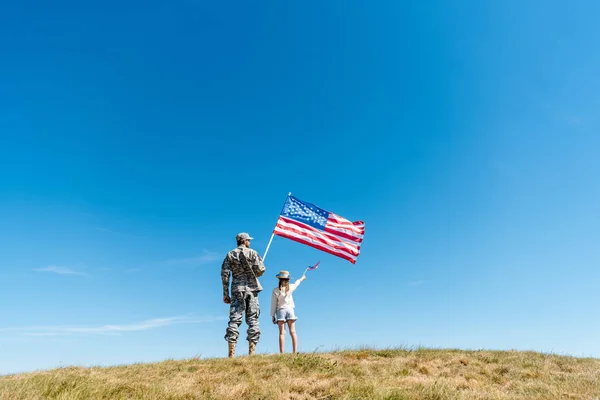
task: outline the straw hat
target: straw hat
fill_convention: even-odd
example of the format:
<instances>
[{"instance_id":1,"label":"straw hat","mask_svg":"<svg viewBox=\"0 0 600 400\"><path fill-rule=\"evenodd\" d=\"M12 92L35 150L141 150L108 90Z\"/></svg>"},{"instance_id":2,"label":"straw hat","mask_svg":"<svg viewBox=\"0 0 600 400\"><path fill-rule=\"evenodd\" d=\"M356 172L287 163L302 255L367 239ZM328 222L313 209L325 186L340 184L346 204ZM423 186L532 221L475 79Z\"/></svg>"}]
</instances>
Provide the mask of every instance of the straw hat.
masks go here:
<instances>
[{"instance_id":1,"label":"straw hat","mask_svg":"<svg viewBox=\"0 0 600 400\"><path fill-rule=\"evenodd\" d=\"M275 276L279 279L289 279L290 277L289 271L284 270L280 270L280 273Z\"/></svg>"}]
</instances>

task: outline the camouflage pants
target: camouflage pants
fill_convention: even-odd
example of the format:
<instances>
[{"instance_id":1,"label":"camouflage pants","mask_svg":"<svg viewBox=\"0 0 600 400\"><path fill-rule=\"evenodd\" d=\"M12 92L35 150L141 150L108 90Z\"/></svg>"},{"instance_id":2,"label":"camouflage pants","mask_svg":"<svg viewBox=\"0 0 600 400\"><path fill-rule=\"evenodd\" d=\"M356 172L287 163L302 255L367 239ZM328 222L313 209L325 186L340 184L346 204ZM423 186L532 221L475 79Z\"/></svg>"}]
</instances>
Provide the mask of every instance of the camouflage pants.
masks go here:
<instances>
[{"instance_id":1,"label":"camouflage pants","mask_svg":"<svg viewBox=\"0 0 600 400\"><path fill-rule=\"evenodd\" d=\"M247 341L255 343L259 342L260 332L259 323L258 319L260 314L260 310L258 300L258 292L254 291L232 291L230 309L229 322L224 339L228 342L237 342L239 335L239 326L241 325L244 314L247 326L248 324L247 335Z\"/></svg>"}]
</instances>

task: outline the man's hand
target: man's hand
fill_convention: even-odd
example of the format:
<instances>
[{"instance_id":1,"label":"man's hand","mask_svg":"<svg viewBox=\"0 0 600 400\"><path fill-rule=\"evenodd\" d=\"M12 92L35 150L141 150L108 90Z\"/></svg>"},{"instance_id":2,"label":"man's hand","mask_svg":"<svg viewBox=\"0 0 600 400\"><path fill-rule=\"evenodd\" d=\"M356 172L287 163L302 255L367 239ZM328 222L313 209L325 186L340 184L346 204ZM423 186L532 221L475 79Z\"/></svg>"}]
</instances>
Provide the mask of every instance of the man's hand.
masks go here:
<instances>
[{"instance_id":1,"label":"man's hand","mask_svg":"<svg viewBox=\"0 0 600 400\"><path fill-rule=\"evenodd\" d=\"M226 304L230 304L231 302L231 300L229 296L228 295L224 295L223 298L223 302Z\"/></svg>"},{"instance_id":2,"label":"man's hand","mask_svg":"<svg viewBox=\"0 0 600 400\"><path fill-rule=\"evenodd\" d=\"M274 317L273 315L272 320L273 324L276 324L277 323L275 315Z\"/></svg>"}]
</instances>

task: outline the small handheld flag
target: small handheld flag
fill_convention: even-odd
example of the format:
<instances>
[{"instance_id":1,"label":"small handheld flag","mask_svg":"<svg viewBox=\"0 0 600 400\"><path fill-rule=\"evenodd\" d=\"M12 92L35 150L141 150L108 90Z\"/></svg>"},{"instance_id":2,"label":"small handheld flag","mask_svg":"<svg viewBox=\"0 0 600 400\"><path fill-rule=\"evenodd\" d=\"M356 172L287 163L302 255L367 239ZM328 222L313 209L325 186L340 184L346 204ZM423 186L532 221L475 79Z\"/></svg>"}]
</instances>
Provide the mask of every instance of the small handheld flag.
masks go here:
<instances>
[{"instance_id":1,"label":"small handheld flag","mask_svg":"<svg viewBox=\"0 0 600 400\"><path fill-rule=\"evenodd\" d=\"M320 263L320 261L318 262L313 266L311 266L307 267L304 274L308 271L311 271L317 269Z\"/></svg>"}]
</instances>

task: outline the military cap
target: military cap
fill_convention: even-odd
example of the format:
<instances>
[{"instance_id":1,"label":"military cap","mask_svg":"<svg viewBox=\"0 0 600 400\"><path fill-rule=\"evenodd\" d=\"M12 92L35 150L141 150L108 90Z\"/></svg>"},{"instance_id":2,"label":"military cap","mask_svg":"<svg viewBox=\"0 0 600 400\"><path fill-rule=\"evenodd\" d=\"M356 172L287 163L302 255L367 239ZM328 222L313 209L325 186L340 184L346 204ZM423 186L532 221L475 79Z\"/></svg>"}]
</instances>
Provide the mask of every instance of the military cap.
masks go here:
<instances>
[{"instance_id":1,"label":"military cap","mask_svg":"<svg viewBox=\"0 0 600 400\"><path fill-rule=\"evenodd\" d=\"M248 233L242 232L244 233L240 233L236 236L236 240L238 241L247 240L253 240L253 239Z\"/></svg>"}]
</instances>

